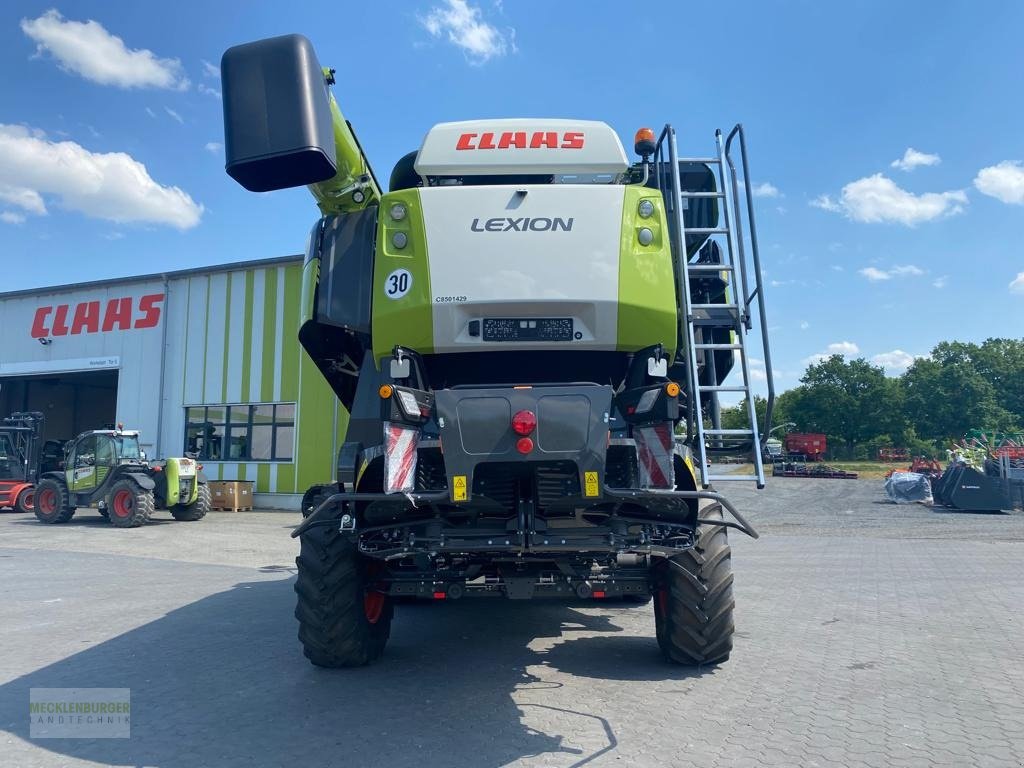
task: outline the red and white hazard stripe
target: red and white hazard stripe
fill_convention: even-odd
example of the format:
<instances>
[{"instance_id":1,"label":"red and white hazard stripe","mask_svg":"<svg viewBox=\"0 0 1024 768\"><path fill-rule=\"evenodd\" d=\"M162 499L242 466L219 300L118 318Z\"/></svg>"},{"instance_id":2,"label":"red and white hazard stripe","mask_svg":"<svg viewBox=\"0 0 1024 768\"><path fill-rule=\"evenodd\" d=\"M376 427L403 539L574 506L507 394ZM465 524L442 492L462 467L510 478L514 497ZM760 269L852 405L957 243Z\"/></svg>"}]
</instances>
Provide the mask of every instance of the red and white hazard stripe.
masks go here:
<instances>
[{"instance_id":1,"label":"red and white hazard stripe","mask_svg":"<svg viewBox=\"0 0 1024 768\"><path fill-rule=\"evenodd\" d=\"M673 453L673 430L670 421L646 427L633 427L633 434L636 444L641 488L674 488Z\"/></svg>"},{"instance_id":2,"label":"red and white hazard stripe","mask_svg":"<svg viewBox=\"0 0 1024 768\"><path fill-rule=\"evenodd\" d=\"M419 430L388 422L384 422L385 442L385 493L408 492L414 491Z\"/></svg>"}]
</instances>

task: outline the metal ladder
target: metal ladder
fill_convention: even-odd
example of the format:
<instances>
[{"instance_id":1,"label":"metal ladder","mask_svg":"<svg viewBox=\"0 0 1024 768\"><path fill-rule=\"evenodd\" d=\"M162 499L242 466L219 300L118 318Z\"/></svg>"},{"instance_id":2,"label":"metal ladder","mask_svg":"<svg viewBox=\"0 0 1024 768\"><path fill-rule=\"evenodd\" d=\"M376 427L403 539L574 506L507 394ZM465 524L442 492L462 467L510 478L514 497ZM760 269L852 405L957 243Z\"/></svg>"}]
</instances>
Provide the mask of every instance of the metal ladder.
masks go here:
<instances>
[{"instance_id":1,"label":"metal ladder","mask_svg":"<svg viewBox=\"0 0 1024 768\"><path fill-rule=\"evenodd\" d=\"M665 198L681 313L685 321L684 354L688 402L687 437L697 457L703 487L717 481L755 481L759 490L765 483L760 430L753 396L745 334L752 329L752 307L757 307L768 393L764 432L770 429L775 396L749 170L742 124L736 124L723 143L722 130L716 130L716 158L679 158L674 127L666 125L657 142L654 158L659 188ZM686 229L684 218L684 201L709 197L722 201L719 226ZM709 243L716 235L725 237L727 259L718 263L690 262L686 243L688 235L705 235ZM681 185L679 162L704 164L717 169L717 191L685 191ZM748 420L746 429L723 429L721 423L718 396L724 392L741 393L746 404ZM712 474L707 465L708 454L739 454L751 452L755 474ZM749 231L755 289L750 292L736 167L730 153L733 140L738 136L745 191L745 212ZM725 303L696 303L692 301L691 280L717 276L725 281ZM717 384L714 360L716 351L729 351L739 356L742 384ZM730 343L713 342L713 330L729 330ZM702 383L698 357L702 355L712 383ZM711 428L705 428L702 403L707 401ZM708 438L715 444L709 450Z\"/></svg>"}]
</instances>

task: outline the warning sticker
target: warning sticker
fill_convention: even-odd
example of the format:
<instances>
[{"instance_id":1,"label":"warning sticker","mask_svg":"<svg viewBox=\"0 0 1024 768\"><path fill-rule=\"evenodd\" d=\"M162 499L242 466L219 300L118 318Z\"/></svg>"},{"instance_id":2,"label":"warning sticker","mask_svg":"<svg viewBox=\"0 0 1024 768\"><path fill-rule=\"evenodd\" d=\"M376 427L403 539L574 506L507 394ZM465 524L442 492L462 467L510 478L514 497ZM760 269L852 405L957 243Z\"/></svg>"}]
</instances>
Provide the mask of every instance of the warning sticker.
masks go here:
<instances>
[{"instance_id":1,"label":"warning sticker","mask_svg":"<svg viewBox=\"0 0 1024 768\"><path fill-rule=\"evenodd\" d=\"M453 490L452 497L453 501L467 501L467 476L460 475L453 478Z\"/></svg>"},{"instance_id":2,"label":"warning sticker","mask_svg":"<svg viewBox=\"0 0 1024 768\"><path fill-rule=\"evenodd\" d=\"M599 493L598 474L595 470L591 472L584 472L584 478L585 482L584 493L585 497L597 497Z\"/></svg>"}]
</instances>

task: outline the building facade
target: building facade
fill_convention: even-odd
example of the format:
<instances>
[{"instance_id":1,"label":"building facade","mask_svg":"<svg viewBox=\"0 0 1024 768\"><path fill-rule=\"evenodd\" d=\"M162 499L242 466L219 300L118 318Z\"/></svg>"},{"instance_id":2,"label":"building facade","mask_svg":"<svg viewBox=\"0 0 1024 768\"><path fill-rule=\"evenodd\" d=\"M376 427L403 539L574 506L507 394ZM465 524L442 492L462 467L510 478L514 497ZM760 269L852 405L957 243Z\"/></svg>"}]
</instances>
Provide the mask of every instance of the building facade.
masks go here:
<instances>
[{"instance_id":1,"label":"building facade","mask_svg":"<svg viewBox=\"0 0 1024 768\"><path fill-rule=\"evenodd\" d=\"M101 428L118 423L141 432L142 447L152 459L197 452L209 478L254 481L257 505L294 508L308 486L333 479L335 458L347 425L347 414L297 341L301 294L302 257L290 257L118 280L0 294L0 416L19 410L39 410L46 416L44 439L66 440L87 429Z\"/></svg>"}]
</instances>

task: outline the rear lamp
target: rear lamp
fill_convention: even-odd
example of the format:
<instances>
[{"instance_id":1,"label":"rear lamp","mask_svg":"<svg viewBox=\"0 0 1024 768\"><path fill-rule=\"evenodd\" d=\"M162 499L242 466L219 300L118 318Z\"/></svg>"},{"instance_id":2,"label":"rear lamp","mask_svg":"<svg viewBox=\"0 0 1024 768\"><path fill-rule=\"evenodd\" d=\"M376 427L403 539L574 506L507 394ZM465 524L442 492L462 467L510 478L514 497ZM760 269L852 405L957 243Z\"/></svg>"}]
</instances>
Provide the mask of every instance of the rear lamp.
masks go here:
<instances>
[{"instance_id":1,"label":"rear lamp","mask_svg":"<svg viewBox=\"0 0 1024 768\"><path fill-rule=\"evenodd\" d=\"M645 392L638 401L634 413L644 413L649 411L652 409L659 394L660 389L650 389Z\"/></svg>"},{"instance_id":2,"label":"rear lamp","mask_svg":"<svg viewBox=\"0 0 1024 768\"><path fill-rule=\"evenodd\" d=\"M643 246L650 245L653 241L653 232L649 229L645 227L639 229L637 236L639 243Z\"/></svg>"},{"instance_id":3,"label":"rear lamp","mask_svg":"<svg viewBox=\"0 0 1024 768\"><path fill-rule=\"evenodd\" d=\"M517 450L522 454L528 454L534 449L534 444L531 438L527 437L522 437L517 441L516 446Z\"/></svg>"},{"instance_id":4,"label":"rear lamp","mask_svg":"<svg viewBox=\"0 0 1024 768\"><path fill-rule=\"evenodd\" d=\"M406 247L408 240L407 235L403 232L395 232L392 236L392 244L397 249L402 249Z\"/></svg>"},{"instance_id":5,"label":"rear lamp","mask_svg":"<svg viewBox=\"0 0 1024 768\"><path fill-rule=\"evenodd\" d=\"M654 204L649 200L644 199L638 204L638 213L641 218L649 218L654 212Z\"/></svg>"},{"instance_id":6,"label":"rear lamp","mask_svg":"<svg viewBox=\"0 0 1024 768\"><path fill-rule=\"evenodd\" d=\"M677 397L680 392L680 388L678 384L674 382L670 382L665 386L665 390L669 397Z\"/></svg>"},{"instance_id":7,"label":"rear lamp","mask_svg":"<svg viewBox=\"0 0 1024 768\"><path fill-rule=\"evenodd\" d=\"M390 207L390 216L395 221L401 221L407 216L407 210L405 205L401 203L396 203Z\"/></svg>"},{"instance_id":8,"label":"rear lamp","mask_svg":"<svg viewBox=\"0 0 1024 768\"><path fill-rule=\"evenodd\" d=\"M528 436L536 429L537 423L536 416L532 411L526 410L521 410L512 416L512 428L515 433L524 436ZM531 450L532 448L532 440L531 442Z\"/></svg>"},{"instance_id":9,"label":"rear lamp","mask_svg":"<svg viewBox=\"0 0 1024 768\"><path fill-rule=\"evenodd\" d=\"M382 399L387 399L391 397L393 393L393 387L387 384L383 384L385 385L381 385L378 391L379 395Z\"/></svg>"}]
</instances>

